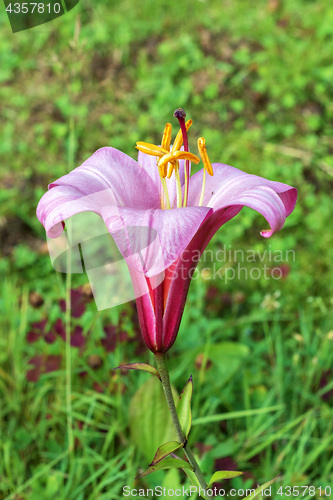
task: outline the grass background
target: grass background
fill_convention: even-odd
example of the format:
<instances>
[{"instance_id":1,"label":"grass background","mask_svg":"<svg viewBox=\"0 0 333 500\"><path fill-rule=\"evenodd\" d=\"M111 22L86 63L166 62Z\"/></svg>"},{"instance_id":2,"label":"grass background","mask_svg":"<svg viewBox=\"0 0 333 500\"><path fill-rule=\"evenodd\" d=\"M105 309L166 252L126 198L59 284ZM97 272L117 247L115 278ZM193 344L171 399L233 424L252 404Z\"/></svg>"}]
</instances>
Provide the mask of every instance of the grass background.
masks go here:
<instances>
[{"instance_id":1,"label":"grass background","mask_svg":"<svg viewBox=\"0 0 333 500\"><path fill-rule=\"evenodd\" d=\"M245 488L281 474L280 485L312 485L324 488L333 485L332 265L333 105L333 8L330 1L291 0L225 1L98 1L83 0L68 14L40 27L13 34L2 6L0 41L0 156L0 245L1 249L0 352L1 439L0 456L0 498L22 499L121 499L123 486L150 487L159 484L174 487L187 481L179 472L159 473L134 482L134 478L145 469L168 426L158 388L146 374L111 372L121 362L154 362L142 347L133 304L98 313L90 298L86 275L60 276L52 269L45 245L45 231L35 217L36 206L48 183L78 165L100 146L111 145L136 158L134 146L137 140L158 142L165 123L180 105L194 121L191 137L205 136L211 159L233 165L245 171L294 185L299 189L298 205L282 231L266 241L258 235L266 223L259 214L246 209L219 231L208 248L282 252L295 251L295 259L281 263L284 279L211 280L203 273L192 284L179 336L169 358L172 380L179 393L192 372L194 381L192 445L208 478L217 468L246 470L246 476L225 483L223 487ZM64 309L64 300L69 304L70 288L78 291L80 313ZM76 338L76 347L62 341L64 327ZM249 270L271 263L267 260L243 264ZM226 266L236 269L236 261L227 261ZM302 498L314 498L309 489Z\"/></svg>"}]
</instances>

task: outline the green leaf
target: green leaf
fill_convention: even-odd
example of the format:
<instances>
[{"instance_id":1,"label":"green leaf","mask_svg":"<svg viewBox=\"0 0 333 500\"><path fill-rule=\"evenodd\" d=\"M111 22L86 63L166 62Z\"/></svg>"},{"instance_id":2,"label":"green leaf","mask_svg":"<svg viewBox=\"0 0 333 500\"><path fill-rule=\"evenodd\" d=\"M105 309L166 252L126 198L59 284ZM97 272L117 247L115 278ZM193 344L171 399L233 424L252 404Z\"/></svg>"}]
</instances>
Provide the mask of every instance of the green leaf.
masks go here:
<instances>
[{"instance_id":1,"label":"green leaf","mask_svg":"<svg viewBox=\"0 0 333 500\"><path fill-rule=\"evenodd\" d=\"M151 377L141 386L132 398L129 409L129 422L131 438L134 443L137 447L145 456L149 463L150 463L161 443L177 440L177 435L172 422L170 412L166 402L162 386L156 378ZM174 398L178 399L178 395L175 389L173 389Z\"/></svg>"},{"instance_id":2,"label":"green leaf","mask_svg":"<svg viewBox=\"0 0 333 500\"><path fill-rule=\"evenodd\" d=\"M249 410L244 410L211 415L204 417L197 418L193 420L192 425L206 425L207 423L218 422L222 420L228 420L263 414L284 409L286 405L282 404L278 404L280 405L270 406L265 408L260 408Z\"/></svg>"},{"instance_id":3,"label":"green leaf","mask_svg":"<svg viewBox=\"0 0 333 500\"><path fill-rule=\"evenodd\" d=\"M252 493L248 496L243 499L244 500L251 500L258 496L258 495L262 494L262 491L269 487L271 485L276 481L277 477L274 478L274 479L267 482L264 485L260 486Z\"/></svg>"},{"instance_id":4,"label":"green leaf","mask_svg":"<svg viewBox=\"0 0 333 500\"><path fill-rule=\"evenodd\" d=\"M182 392L179 399L177 406L177 413L180 421L181 427L186 437L187 438L191 428L191 423L192 419L191 414L191 400L193 392L193 387L192 374Z\"/></svg>"},{"instance_id":5,"label":"green leaf","mask_svg":"<svg viewBox=\"0 0 333 500\"><path fill-rule=\"evenodd\" d=\"M196 486L198 489L198 491L201 491L200 488L202 489L200 484L196 476L193 471L188 469L184 469L184 471L190 480L192 485ZM207 499L207 496L203 496L202 492L200 496L205 499Z\"/></svg>"},{"instance_id":6,"label":"green leaf","mask_svg":"<svg viewBox=\"0 0 333 500\"><path fill-rule=\"evenodd\" d=\"M171 458L167 458L162 461L160 461L157 465L151 466L149 466L147 470L142 474L136 477L136 479L150 474L159 470L166 469L175 468L179 469L180 468L184 470L187 469L193 470L190 464L187 462L181 459Z\"/></svg>"},{"instance_id":7,"label":"green leaf","mask_svg":"<svg viewBox=\"0 0 333 500\"><path fill-rule=\"evenodd\" d=\"M239 471L218 471L214 473L209 482L208 487L214 483L220 480L226 479L230 479L236 477L237 477L243 474L243 472Z\"/></svg>"},{"instance_id":8,"label":"green leaf","mask_svg":"<svg viewBox=\"0 0 333 500\"><path fill-rule=\"evenodd\" d=\"M181 447L182 447L182 444L176 441L171 441L164 444L159 447L150 466L153 466L166 457L171 453L172 453Z\"/></svg>"},{"instance_id":9,"label":"green leaf","mask_svg":"<svg viewBox=\"0 0 333 500\"><path fill-rule=\"evenodd\" d=\"M130 364L125 364L114 368L114 370L123 368L126 369L131 369L136 370L145 371L154 375L160 380L160 376L158 371L156 368L144 363L128 363Z\"/></svg>"}]
</instances>

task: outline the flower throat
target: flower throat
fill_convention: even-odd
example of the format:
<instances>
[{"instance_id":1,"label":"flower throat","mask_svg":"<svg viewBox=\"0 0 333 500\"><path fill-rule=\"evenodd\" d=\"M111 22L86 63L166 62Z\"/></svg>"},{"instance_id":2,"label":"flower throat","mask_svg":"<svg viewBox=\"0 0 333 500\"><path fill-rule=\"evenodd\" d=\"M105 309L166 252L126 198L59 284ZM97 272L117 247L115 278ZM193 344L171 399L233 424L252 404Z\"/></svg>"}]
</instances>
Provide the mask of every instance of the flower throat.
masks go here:
<instances>
[{"instance_id":1,"label":"flower throat","mask_svg":"<svg viewBox=\"0 0 333 500\"><path fill-rule=\"evenodd\" d=\"M185 121L186 113L182 108L178 108L174 113L174 117L178 119L180 127L173 144L170 150L171 143L172 125L167 123L164 130L160 146L144 142L137 142L136 147L139 151L157 158L157 166L163 190L161 197L161 209L167 209L171 208L166 178L170 179L174 171L175 176L177 199L177 208L187 207L189 190L190 162L199 163L200 161L199 157L189 152L187 133L192 124L192 120ZM213 174L213 169L206 150L206 140L201 136L197 141L198 151L203 164L203 178L201 194L198 206L202 205L205 187L206 171L212 176ZM179 160L185 160L184 173L185 182L183 193L179 172Z\"/></svg>"}]
</instances>

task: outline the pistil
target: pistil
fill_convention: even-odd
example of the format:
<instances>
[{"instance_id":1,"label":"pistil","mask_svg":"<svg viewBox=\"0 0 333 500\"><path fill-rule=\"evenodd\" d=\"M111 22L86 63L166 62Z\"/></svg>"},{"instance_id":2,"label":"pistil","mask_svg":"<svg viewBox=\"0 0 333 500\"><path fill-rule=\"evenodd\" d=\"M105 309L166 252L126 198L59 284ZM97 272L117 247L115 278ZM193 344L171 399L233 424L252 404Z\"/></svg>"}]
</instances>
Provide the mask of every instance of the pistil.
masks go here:
<instances>
[{"instance_id":1,"label":"pistil","mask_svg":"<svg viewBox=\"0 0 333 500\"><path fill-rule=\"evenodd\" d=\"M184 151L188 152L189 151L188 142L187 132L185 122L186 113L185 113L184 109L180 108L179 108L174 112L174 116L178 119L182 133L184 146ZM189 181L189 160L186 160L185 165L184 173L185 175L185 179L184 196L183 207L187 206L188 195Z\"/></svg>"},{"instance_id":2,"label":"pistil","mask_svg":"<svg viewBox=\"0 0 333 500\"><path fill-rule=\"evenodd\" d=\"M180 178L179 173L179 165L178 161L170 165L168 174L168 178L170 178L174 169L175 173L175 176L177 196L177 208L182 208L182 191ZM181 128L178 132L172 147L172 152L178 151L182 147L183 141L183 134ZM187 132L193 123L191 119L186 121L185 126ZM186 169L184 169L184 174L186 178Z\"/></svg>"}]
</instances>

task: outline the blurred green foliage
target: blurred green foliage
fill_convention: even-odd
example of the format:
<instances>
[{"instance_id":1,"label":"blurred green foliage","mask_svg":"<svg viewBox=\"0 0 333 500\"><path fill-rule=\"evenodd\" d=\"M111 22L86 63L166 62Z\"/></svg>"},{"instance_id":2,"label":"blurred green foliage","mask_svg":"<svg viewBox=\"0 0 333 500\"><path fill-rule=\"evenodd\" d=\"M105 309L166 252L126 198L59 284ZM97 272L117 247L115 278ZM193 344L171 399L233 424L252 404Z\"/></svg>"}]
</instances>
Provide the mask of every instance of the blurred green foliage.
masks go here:
<instances>
[{"instance_id":1,"label":"blurred green foliage","mask_svg":"<svg viewBox=\"0 0 333 500\"><path fill-rule=\"evenodd\" d=\"M3 437L0 458L0 499L31 480L16 499L53 498L56 492L60 499L118 499L123 485L130 482L146 464L130 441L128 410L131 398L147 376L143 374L111 375L109 370L123 361L148 361L148 354L137 354L133 345L121 344L109 355L100 347L104 321L118 322L122 308L98 314L92 306L79 321L86 330L95 329L82 356L72 350L73 410L75 454L66 454L68 424L64 405L66 369L43 375L36 384L26 380L29 359L37 353L64 354L62 344L28 344L25 338L32 322L45 317L51 322L64 315L56 303L65 294L65 277L53 272L44 243L44 229L35 218L35 206L50 182L81 163L99 147L110 145L136 158L135 141L159 142L165 122L171 120L174 109L182 105L194 122L189 145L195 149L194 137L204 135L212 162L228 163L245 171L297 186L299 194L298 204L282 231L266 241L258 236L266 222L256 213L246 208L217 234L208 248L254 250L262 256L265 251L295 252L295 259L274 265L286 265L283 279L252 279L212 280L204 276L205 260L200 265L198 278L193 281L182 326L170 361L173 381L180 391L192 370L194 378L193 419L206 418L206 424L194 426L190 438L203 453L203 466L209 478L217 461L230 456L259 483L283 472L285 484L332 484L332 400L324 397L333 387L332 361L333 247L332 241L333 131L333 7L331 1L292 0L180 1L130 0L93 2L82 0L74 10L48 24L13 35L5 15L0 18L0 139L0 241L2 286L0 304L0 385ZM182 478L161 472L146 479L143 485L174 484ZM228 419L225 413L262 409L276 405L282 409ZM89 366L89 354L101 356L104 365L97 372ZM261 262L239 262L249 270L272 264L267 255ZM30 293L35 291L43 297L42 308L32 307ZM86 276L73 276L73 287L86 282ZM133 338L135 320L127 320L126 329ZM237 259L221 263L227 268L237 269ZM89 385L78 376L81 371L89 371ZM230 481L235 488L245 484L240 477ZM108 388L99 393L93 383ZM213 419L221 413L220 425ZM221 351L220 367L217 353Z\"/></svg>"}]
</instances>

